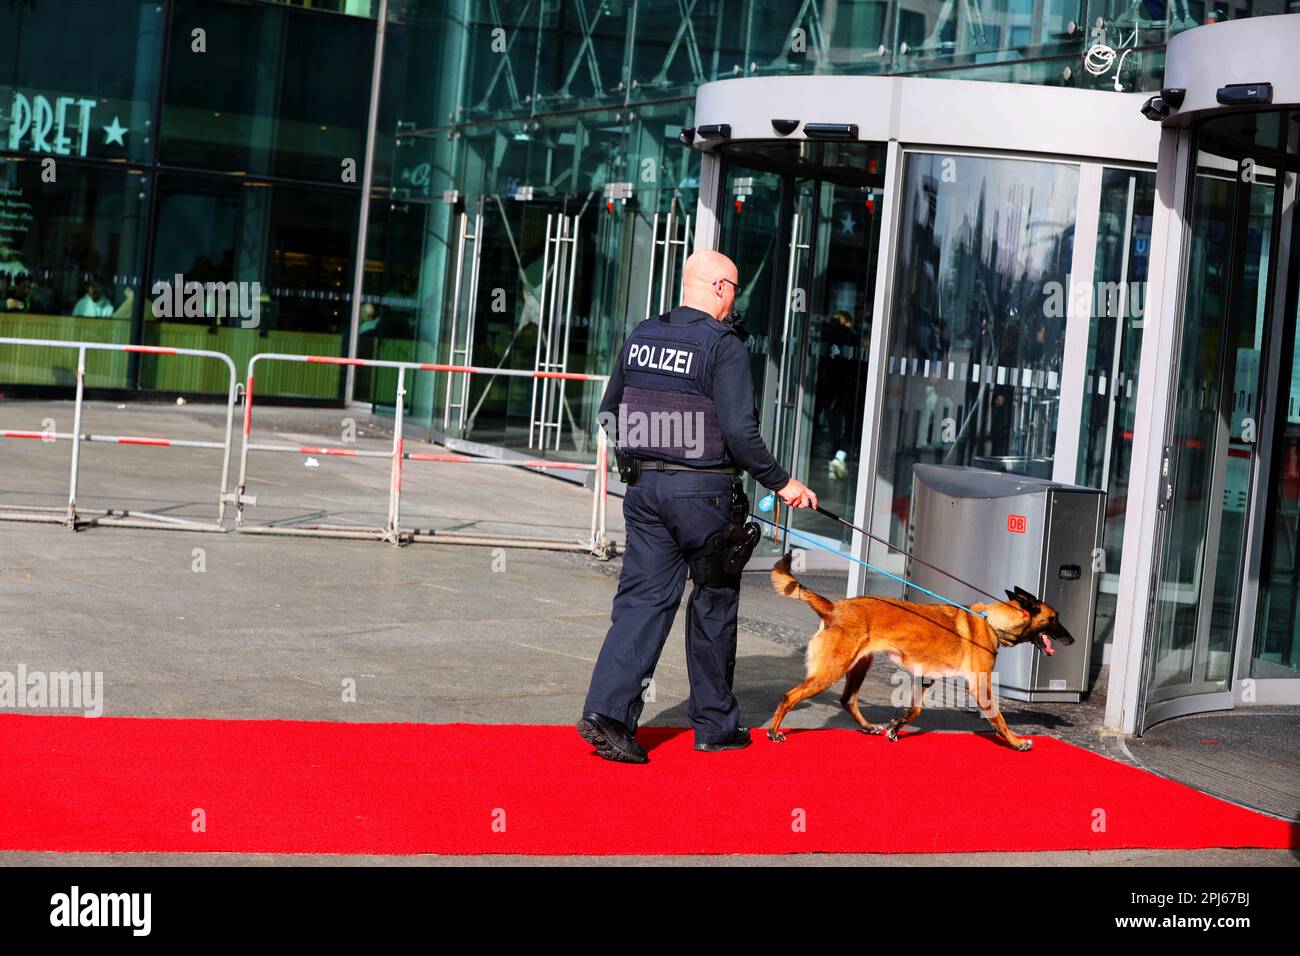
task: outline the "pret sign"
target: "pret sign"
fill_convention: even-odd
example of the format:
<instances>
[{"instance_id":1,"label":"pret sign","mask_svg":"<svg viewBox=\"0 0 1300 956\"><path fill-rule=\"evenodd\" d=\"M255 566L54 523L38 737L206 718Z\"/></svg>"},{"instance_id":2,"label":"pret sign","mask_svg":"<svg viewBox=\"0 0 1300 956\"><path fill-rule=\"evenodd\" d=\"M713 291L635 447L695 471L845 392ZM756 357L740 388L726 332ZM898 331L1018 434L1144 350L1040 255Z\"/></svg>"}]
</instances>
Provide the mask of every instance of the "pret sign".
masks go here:
<instances>
[{"instance_id":1,"label":"pret sign","mask_svg":"<svg viewBox=\"0 0 1300 956\"><path fill-rule=\"evenodd\" d=\"M2 140L10 151L28 151L32 153L83 157L87 156L90 137L97 128L92 115L99 102L95 99L67 96L49 96L39 93L25 93L14 89L7 116L0 117L0 124L7 123L7 136ZM98 127L103 138L103 145L124 147L128 127L121 125L119 116L113 115L111 123Z\"/></svg>"}]
</instances>

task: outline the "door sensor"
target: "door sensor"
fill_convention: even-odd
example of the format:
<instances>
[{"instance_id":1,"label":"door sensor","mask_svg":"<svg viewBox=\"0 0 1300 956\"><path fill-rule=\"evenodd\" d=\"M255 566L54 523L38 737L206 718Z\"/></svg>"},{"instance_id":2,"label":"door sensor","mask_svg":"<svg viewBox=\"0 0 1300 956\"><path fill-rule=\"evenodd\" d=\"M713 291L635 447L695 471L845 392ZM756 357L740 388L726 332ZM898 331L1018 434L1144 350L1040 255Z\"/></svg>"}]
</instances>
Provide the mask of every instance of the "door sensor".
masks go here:
<instances>
[{"instance_id":1,"label":"door sensor","mask_svg":"<svg viewBox=\"0 0 1300 956\"><path fill-rule=\"evenodd\" d=\"M858 124L826 123L804 123L804 133L809 138L856 140L858 136Z\"/></svg>"},{"instance_id":2,"label":"door sensor","mask_svg":"<svg viewBox=\"0 0 1300 956\"><path fill-rule=\"evenodd\" d=\"M1217 101L1224 105L1263 104L1268 104L1272 103L1273 89L1271 83L1254 83L1252 84L1231 84L1220 88L1217 92Z\"/></svg>"}]
</instances>

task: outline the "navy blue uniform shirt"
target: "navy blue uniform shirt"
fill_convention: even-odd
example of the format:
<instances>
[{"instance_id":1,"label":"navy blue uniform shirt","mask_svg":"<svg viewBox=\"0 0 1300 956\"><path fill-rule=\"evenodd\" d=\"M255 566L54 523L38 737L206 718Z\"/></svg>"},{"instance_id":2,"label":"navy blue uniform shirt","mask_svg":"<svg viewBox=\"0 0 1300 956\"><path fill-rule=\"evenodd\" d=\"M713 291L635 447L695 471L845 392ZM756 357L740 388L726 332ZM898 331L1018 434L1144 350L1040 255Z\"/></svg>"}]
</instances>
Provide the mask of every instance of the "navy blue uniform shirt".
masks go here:
<instances>
[{"instance_id":1,"label":"navy blue uniform shirt","mask_svg":"<svg viewBox=\"0 0 1300 956\"><path fill-rule=\"evenodd\" d=\"M789 481L790 475L774 458L761 437L757 418L748 352L738 336L728 333L717 343L710 368L706 369L706 384L713 401L727 452L732 461L748 472L764 487L776 492ZM625 343L612 370L600 407L601 417L617 415L624 388ZM670 324L719 321L707 313L691 307L679 306L668 314Z\"/></svg>"}]
</instances>

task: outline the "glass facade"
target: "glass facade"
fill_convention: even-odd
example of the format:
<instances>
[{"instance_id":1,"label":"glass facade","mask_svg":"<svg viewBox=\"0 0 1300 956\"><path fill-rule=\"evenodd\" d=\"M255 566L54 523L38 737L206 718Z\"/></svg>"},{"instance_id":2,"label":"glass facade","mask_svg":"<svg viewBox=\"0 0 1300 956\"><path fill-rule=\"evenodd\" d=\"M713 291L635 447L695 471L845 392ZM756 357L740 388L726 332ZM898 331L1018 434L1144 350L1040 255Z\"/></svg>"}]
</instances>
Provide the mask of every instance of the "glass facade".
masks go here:
<instances>
[{"instance_id":1,"label":"glass facade","mask_svg":"<svg viewBox=\"0 0 1300 956\"><path fill-rule=\"evenodd\" d=\"M229 354L240 368L259 350L340 355L347 351L361 185L347 170L364 162L376 22L368 2L282 4L191 0L59 0L0 8L0 37L9 49L0 83L0 180L4 193L0 222L0 329L7 336L207 349ZM226 387L210 362L95 352L88 357L87 387L189 394L222 393ZM0 385L70 387L74 377L67 350L13 349L0 350ZM338 368L289 373L269 365L265 395L338 402L345 396Z\"/></svg>"},{"instance_id":2,"label":"glass facade","mask_svg":"<svg viewBox=\"0 0 1300 956\"><path fill-rule=\"evenodd\" d=\"M1272 395L1275 419L1271 433L1260 436L1259 446L1266 450L1271 468L1258 505L1264 517L1259 545L1260 557L1259 589L1253 635L1245 635L1250 647L1249 675L1257 679L1300 679L1300 561L1297 550L1300 533L1300 351L1296 329L1300 324L1300 219L1295 213L1296 172L1300 170L1300 116L1274 113L1260 117L1250 152L1260 155L1265 175L1257 178L1272 182L1274 193L1269 204L1279 213L1274 236L1279 252L1270 264L1266 259L1254 285L1262 286L1270 300L1267 312L1272 325L1266 335L1264 352L1276 354L1276 378L1265 382L1266 394ZM1243 336L1237 348L1249 347L1250 336ZM1256 200L1255 210L1264 207L1263 200ZM1229 506L1231 490L1225 497L1225 510ZM1288 175L1277 175L1280 169L1292 170Z\"/></svg>"},{"instance_id":3,"label":"glass facade","mask_svg":"<svg viewBox=\"0 0 1300 956\"><path fill-rule=\"evenodd\" d=\"M445 358L523 369L553 364L571 371L602 371L630 325L658 305L664 255L689 240L684 224L698 200L699 155L677 145L676 131L691 124L693 92L703 82L732 77L838 73L943 76L1123 91L1158 88L1168 36L1209 19L1286 12L1286 4L1238 4L1230 10L1199 5L1133 7L1126 3L897 2L780 3L769 0L702 0L685 10L673 0L639 0L594 4L577 0L512 7L484 2L390 4L388 41L401 55L386 54L381 128L401 130L390 164L377 162L376 182L389 178L401 214L423 203L432 231L403 230L419 247L404 259L421 263L414 318L394 330L379 322L369 355L421 348ZM463 421L468 438L522 444L541 427L561 436L560 449L580 450L586 438L579 427L553 428L555 418L589 420L593 395L566 394L561 411L541 409L531 386L510 380L446 382L429 379L414 388L413 415L437 428ZM574 218L576 268L571 308L566 298L555 330L571 344L561 357L537 317L557 279L549 272L547 214ZM459 63L455 84L433 91L402 63ZM828 423L822 415L817 436L804 430L818 457L855 449L825 449L827 431L860 422ZM460 247L451 240L463 215L467 234L481 221L483 236ZM357 397L383 406L392 397L359 379ZM608 202L605 187L625 182L635 198ZM853 487L857 462L845 460L849 474L827 492ZM816 463L808 474L831 476L833 466ZM474 333L470 350L460 341L468 322ZM445 191L456 190L457 205L442 206ZM759 187L747 199L755 209Z\"/></svg>"},{"instance_id":4,"label":"glass facade","mask_svg":"<svg viewBox=\"0 0 1300 956\"><path fill-rule=\"evenodd\" d=\"M821 73L917 74L1098 88L1153 89L1169 35L1202 22L1286 11L1286 2L1152 4L910 0L792 4L763 0L613 0L503 4L482 0L47 0L0 8L0 35L9 52L0 68L0 164L7 194L0 229L0 326L22 336L213 347L241 362L259 350L347 354L355 320L358 356L458 360L504 367L602 371L629 325L665 301L689 244L699 190L700 156L677 143L699 84L720 78ZM407 392L413 420L493 442L526 443L541 429L561 452L586 448L596 388L571 384L543 395L521 380L453 380L421 374ZM93 387L204 393L212 386L195 367L153 374L152 364L96 355L89 383ZM335 402L348 398L346 375L316 370L268 382L263 395ZM31 351L0 356L2 384L56 387L67 380ZM837 414L801 436L816 457L857 454L828 432L858 427ZM390 407L393 376L361 369L350 397ZM193 308L155 309L161 293L176 278L205 287ZM213 306L211 285L235 282L258 319ZM368 203L359 302L352 301L362 202ZM377 110L370 116L376 33L382 27L384 50ZM857 203L844 187L805 200L829 215L835 203ZM371 196L361 195L370 120L375 126Z\"/></svg>"},{"instance_id":5,"label":"glass facade","mask_svg":"<svg viewBox=\"0 0 1300 956\"><path fill-rule=\"evenodd\" d=\"M334 184L341 182L341 160L363 158L367 126L374 26L353 18L307 15L287 9L210 0L173 0L169 19L167 65L162 90L159 164L164 167L216 170L243 175Z\"/></svg>"}]
</instances>

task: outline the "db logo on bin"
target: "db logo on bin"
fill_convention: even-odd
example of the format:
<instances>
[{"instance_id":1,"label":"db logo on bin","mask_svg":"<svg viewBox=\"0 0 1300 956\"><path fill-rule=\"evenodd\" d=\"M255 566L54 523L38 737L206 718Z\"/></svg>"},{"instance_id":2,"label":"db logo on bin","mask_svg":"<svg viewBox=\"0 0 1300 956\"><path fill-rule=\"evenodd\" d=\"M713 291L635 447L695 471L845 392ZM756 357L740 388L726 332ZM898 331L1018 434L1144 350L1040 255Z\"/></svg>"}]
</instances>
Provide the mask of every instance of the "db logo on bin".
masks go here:
<instances>
[{"instance_id":1,"label":"db logo on bin","mask_svg":"<svg viewBox=\"0 0 1300 956\"><path fill-rule=\"evenodd\" d=\"M1009 514L1007 521L1007 529L1010 533L1021 534L1025 534L1027 530L1027 518L1025 515Z\"/></svg>"}]
</instances>

